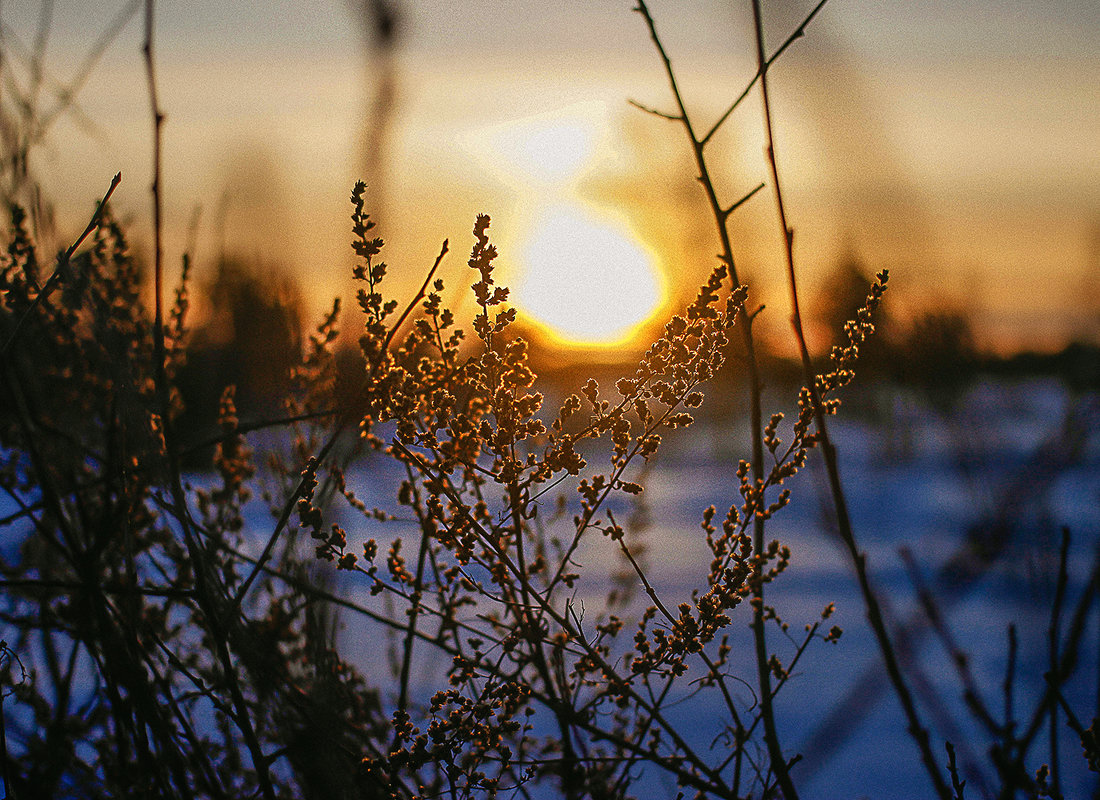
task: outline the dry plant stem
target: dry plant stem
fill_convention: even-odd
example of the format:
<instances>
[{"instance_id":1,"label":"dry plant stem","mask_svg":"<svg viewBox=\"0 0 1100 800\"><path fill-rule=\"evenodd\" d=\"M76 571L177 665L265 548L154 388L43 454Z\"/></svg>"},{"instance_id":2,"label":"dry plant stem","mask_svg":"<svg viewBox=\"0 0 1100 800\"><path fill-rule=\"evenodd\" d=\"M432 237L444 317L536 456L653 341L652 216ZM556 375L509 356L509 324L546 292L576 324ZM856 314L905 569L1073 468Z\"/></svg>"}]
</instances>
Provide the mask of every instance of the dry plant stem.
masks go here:
<instances>
[{"instance_id":1,"label":"dry plant stem","mask_svg":"<svg viewBox=\"0 0 1100 800\"><path fill-rule=\"evenodd\" d=\"M1047 680L1048 686L1042 699L1035 709L1031 719L1024 732L1017 740L1021 759L1042 729L1042 724L1049 710L1056 702L1056 692L1071 676L1077 666L1080 647L1089 613L1100 591L1100 551L1098 551L1088 580L1070 618L1065 640L1056 661L1056 667Z\"/></svg>"},{"instance_id":2,"label":"dry plant stem","mask_svg":"<svg viewBox=\"0 0 1100 800\"><path fill-rule=\"evenodd\" d=\"M238 613L251 587L271 555L279 538L287 525L299 498L303 496L311 476L303 476L294 491L287 499L274 529L260 555L246 579L241 585L228 604L223 615L226 624L231 624ZM321 464L325 459L338 440L344 429L344 424L339 424L322 447L317 457L317 465Z\"/></svg>"},{"instance_id":3,"label":"dry plant stem","mask_svg":"<svg viewBox=\"0 0 1100 800\"><path fill-rule=\"evenodd\" d=\"M579 797L581 781L577 773L577 757L569 719L572 710L558 694L544 650L542 637L537 634L540 616L531 615L531 593L538 594L530 586L530 579L526 561L523 527L523 508L518 485L513 481L508 484L508 496L511 513L521 596L521 603L516 610L517 622L522 626L530 640L532 653L536 667L552 701L552 707L561 740L563 759L559 772L566 798ZM515 458L515 448L513 443L512 454Z\"/></svg>"},{"instance_id":4,"label":"dry plant stem","mask_svg":"<svg viewBox=\"0 0 1100 800\"><path fill-rule=\"evenodd\" d=\"M719 202L706 160L704 150L707 140L697 136L683 101L670 60L657 33L655 25L644 0L638 0L637 10L645 20L653 42L661 57L678 110L678 114L665 117L682 124L689 139L698 172L698 179L703 188L715 222L722 249L720 257L729 269L733 287L740 285L728 229L729 216L739 203L724 209ZM753 598L753 632L765 743L779 785L787 800L796 800L798 795L789 774L776 729L763 610L763 581L759 580L763 567L758 565ZM760 486L766 478L761 402L762 384L752 331L752 317L743 303L739 308L742 323L740 327L748 368L750 387L750 412L752 447L752 474ZM754 555L764 554L764 518L756 513L753 523L753 537Z\"/></svg>"},{"instance_id":5,"label":"dry plant stem","mask_svg":"<svg viewBox=\"0 0 1100 800\"><path fill-rule=\"evenodd\" d=\"M0 47L0 137L7 138L8 127L3 110L3 93L4 77L5 55L5 48ZM0 1L0 36L2 36L3 24L3 5ZM7 145L6 140L3 144ZM5 768L6 766L6 757L5 759Z\"/></svg>"},{"instance_id":6,"label":"dry plant stem","mask_svg":"<svg viewBox=\"0 0 1100 800\"><path fill-rule=\"evenodd\" d=\"M323 410L315 412L284 416L276 419L266 419L249 423L239 423L229 432L224 432L210 437L186 448L182 452L182 456L190 455L226 442L235 437L271 428L281 428L295 423L313 421L330 417L335 417L340 413L336 410Z\"/></svg>"},{"instance_id":7,"label":"dry plant stem","mask_svg":"<svg viewBox=\"0 0 1100 800\"><path fill-rule=\"evenodd\" d=\"M72 246L59 259L59 266L43 288L37 294L27 313L22 316L0 359L0 374L13 396L17 421L27 442L27 448L35 474L39 476L39 482L42 492L42 505L53 517L62 535L59 541L48 528L30 513L31 522L44 535L44 539L67 560L71 561L84 553L83 544L70 526L62 499L62 492L55 486L51 471L44 462L36 442L38 425L32 418L30 407L16 366L8 357L7 347L16 339L14 335L31 310L38 305L60 279L72 255L88 235L98 227L103 207L122 178L118 173L85 230Z\"/></svg>"},{"instance_id":8,"label":"dry plant stem","mask_svg":"<svg viewBox=\"0 0 1100 800\"><path fill-rule=\"evenodd\" d=\"M253 569L232 599L227 609L226 620L230 620L239 610L253 583L266 563L283 531L287 525L298 498L302 496L308 479L303 477L295 491L287 500L276 526ZM440 251L419 290L409 302L403 312L388 333L383 348L378 355L377 362L381 361L383 355L389 348L398 330L418 303L424 298L428 287L448 250L448 241L444 240ZM329 437L319 452L316 461L318 467L322 464L350 422L352 416L346 412L338 421ZM371 372L378 368L378 362L370 365ZM235 432L241 432L242 427Z\"/></svg>"},{"instance_id":9,"label":"dry plant stem","mask_svg":"<svg viewBox=\"0 0 1100 800\"><path fill-rule=\"evenodd\" d=\"M963 790L967 781L960 781L956 761L956 755L954 747L951 742L946 742L945 747L948 754L948 771L951 778L953 791L952 800L963 800Z\"/></svg>"},{"instance_id":10,"label":"dry plant stem","mask_svg":"<svg viewBox=\"0 0 1100 800\"><path fill-rule=\"evenodd\" d=\"M792 32L784 42L764 63L764 69L771 66L795 41L803 36L806 28L828 0L821 0L804 19L800 25ZM701 144L705 146L718 131L736 108L743 102L762 75L764 70L759 69L743 90L701 140Z\"/></svg>"},{"instance_id":11,"label":"dry plant stem","mask_svg":"<svg viewBox=\"0 0 1100 800\"><path fill-rule=\"evenodd\" d=\"M194 597L194 592L190 590L166 587L104 584L97 589L106 595L186 598ZM71 581L28 579L6 579L0 581L0 589L13 588L35 588L61 590L77 590L85 587L82 583Z\"/></svg>"},{"instance_id":12,"label":"dry plant stem","mask_svg":"<svg viewBox=\"0 0 1100 800\"><path fill-rule=\"evenodd\" d=\"M421 594L423 590L423 575L426 555L429 549L430 529L431 521L423 514L419 489L411 466L405 463L406 474L413 492L415 502L413 506L420 529L420 541L414 587L408 614L409 620L405 633L406 634L402 649L403 657L399 679L399 694L397 708L402 711L406 710L408 702L408 687L411 671L413 648L417 634L417 623L421 610Z\"/></svg>"},{"instance_id":13,"label":"dry plant stem","mask_svg":"<svg viewBox=\"0 0 1100 800\"><path fill-rule=\"evenodd\" d=\"M617 542L629 563L641 582L647 594L661 613L672 625L676 625L677 620L666 607L653 587L624 540L620 538ZM744 729L738 712L724 680L720 676L716 666L713 661L704 650L700 650L699 655L709 670L719 688L737 731L743 731Z\"/></svg>"},{"instance_id":14,"label":"dry plant stem","mask_svg":"<svg viewBox=\"0 0 1100 800\"><path fill-rule=\"evenodd\" d=\"M598 510L612 493L615 482L620 479L625 472L628 463L635 458L640 451L640 445L636 444L624 463L617 467L606 487L600 495L597 502L585 513L553 577L542 592L548 597L563 578L566 570L576 550L579 546L584 532L588 530ZM659 426L673 411L670 407L646 431L647 435L655 431ZM562 479L559 479L542 491L532 497L536 500L551 489ZM621 401L620 406L624 405L626 401ZM584 432L590 430L590 425Z\"/></svg>"},{"instance_id":15,"label":"dry plant stem","mask_svg":"<svg viewBox=\"0 0 1100 800\"><path fill-rule=\"evenodd\" d=\"M766 131L766 150L781 227L792 305L792 323L799 348L805 380L811 399L839 532L853 562L870 623L883 656L888 675L905 713L910 733L916 741L923 762L938 796L944 800L951 800L951 790L941 773L931 749L929 735L919 716L911 693L906 683L875 592L870 582L865 555L860 552L856 543L840 478L835 449L828 435L825 412L817 388L816 375L809 355L801 319L793 255L793 232L787 222L775 152L767 78L769 63L766 57L760 0L752 0L762 98Z\"/></svg>"},{"instance_id":16,"label":"dry plant stem","mask_svg":"<svg viewBox=\"0 0 1100 800\"><path fill-rule=\"evenodd\" d=\"M526 562L522 520L522 505L519 486L510 482L508 489L516 557L515 565L508 564L516 576L520 591L519 600L511 593L500 599L515 614L517 626L530 641L533 661L545 688L544 702L551 710L558 726L564 758L556 762L566 797L579 797L581 782L577 772L578 756L574 745L570 719L572 710L559 694L543 646L543 641L536 634L542 614L532 616L531 594L535 594L542 601L541 595L531 587ZM402 664L399 706L403 710L407 702L407 685L416 618L420 608L419 594L413 596ZM422 529L422 536L416 576L417 593L419 589L427 543L426 527L428 520L420 517L421 513L417 504L417 513ZM393 446L409 457L412 453L395 441ZM411 462L405 461L413 486Z\"/></svg>"},{"instance_id":17,"label":"dry plant stem","mask_svg":"<svg viewBox=\"0 0 1100 800\"><path fill-rule=\"evenodd\" d=\"M153 196L155 309L154 336L155 380L168 463L174 514L183 531L186 548L192 561L197 601L208 626L215 654L222 667L233 703L233 722L241 732L251 757L261 792L265 800L275 800L275 792L269 773L269 761L263 752L252 722L251 713L239 683L235 663L229 653L229 632L224 626L220 607L224 602L224 596L210 571L206 553L191 530L190 517L180 475L179 459L174 440L170 416L170 404L165 362L162 291L161 137L164 115L159 107L154 56L154 0L145 0L145 35L143 47L153 122L153 180L151 190Z\"/></svg>"},{"instance_id":18,"label":"dry plant stem","mask_svg":"<svg viewBox=\"0 0 1100 800\"><path fill-rule=\"evenodd\" d=\"M407 631L408 627L390 618L367 607L317 587L309 582L284 571L266 565L259 568L264 574L277 579L289 587L301 592L312 600L320 600L340 608L354 612L374 622L397 632ZM437 636L432 636L417 629L413 632L415 638L430 644L451 656L461 654L457 648L447 644ZM260 561L221 542L211 540L210 544L242 562L257 565ZM456 620L454 626L474 635L484 635L481 630ZM420 608L422 613L436 616L443 620L442 612L422 604Z\"/></svg>"},{"instance_id":19,"label":"dry plant stem","mask_svg":"<svg viewBox=\"0 0 1100 800\"><path fill-rule=\"evenodd\" d=\"M8 751L6 733L6 718L3 707L5 698L7 694L4 686L0 683L0 760L0 774L6 798L17 800L17 796L10 780ZM0 662L14 657L14 653L8 649L6 642L0 640Z\"/></svg>"},{"instance_id":20,"label":"dry plant stem","mask_svg":"<svg viewBox=\"0 0 1100 800\"><path fill-rule=\"evenodd\" d=\"M1010 624L1007 631L1008 643L1008 652L1006 660L1006 673L1002 685L1004 701L1004 727L1006 739L1014 737L1016 728L1014 695L1015 675L1018 648L1016 628L1014 624Z\"/></svg>"},{"instance_id":21,"label":"dry plant stem","mask_svg":"<svg viewBox=\"0 0 1100 800\"><path fill-rule=\"evenodd\" d=\"M1063 528L1060 552L1059 568L1054 599L1052 605L1049 632L1049 640L1050 680L1058 674L1058 664L1061 616L1068 579L1067 565L1070 536L1068 528ZM1050 763L1052 796L1057 797L1061 794L1060 787L1058 703L1052 701L1050 708L1049 732L1050 744Z\"/></svg>"},{"instance_id":22,"label":"dry plant stem","mask_svg":"<svg viewBox=\"0 0 1100 800\"><path fill-rule=\"evenodd\" d=\"M982 724L990 735L996 738L1003 733L1002 726L996 720L983 699L977 682L969 666L969 658L959 645L947 627L932 592L923 582L914 556L908 548L902 548L899 554L905 565L919 600L930 623L949 654L964 690L964 701L974 717Z\"/></svg>"},{"instance_id":23,"label":"dry plant stem","mask_svg":"<svg viewBox=\"0 0 1100 800\"><path fill-rule=\"evenodd\" d=\"M419 302L425 297L427 290L443 259L449 251L449 240L445 239L435 260L418 291L406 306L403 312L388 333L383 350L387 350L391 344L398 331Z\"/></svg>"},{"instance_id":24,"label":"dry plant stem","mask_svg":"<svg viewBox=\"0 0 1100 800\"><path fill-rule=\"evenodd\" d=\"M1081 642L1090 612L1100 589L1100 552L1098 552L1085 587L1072 615L1064 644L1057 658L1057 668L1046 675L1047 689L1037 703L1030 721L1021 736L1015 736L1016 722L1012 711L1018 645L1015 627L1009 626L1009 649L1007 670L1004 685L1006 708L1006 721L1003 741L994 747L993 760L1003 781L1002 796L1014 796L1014 790L1022 790L1035 797L1035 784L1024 763L1029 749L1044 726L1052 706L1057 703L1061 685L1070 678L1076 667Z\"/></svg>"},{"instance_id":25,"label":"dry plant stem","mask_svg":"<svg viewBox=\"0 0 1100 800\"><path fill-rule=\"evenodd\" d=\"M629 681L619 677L615 669L588 641L581 631L540 592L533 592L532 597L545 614L566 633L600 669L605 676L615 679L628 695L666 734L679 752L683 753L682 758L710 781L708 782L672 763L660 762L658 766L667 769L692 786L733 799L733 794L722 779L720 771L708 766L685 741L676 727L668 722L655 706L634 689ZM519 579L518 567L498 542L498 538L484 528L470 512L448 480L446 475L431 467L399 441L393 440L390 444L425 475L438 482L443 494L461 511L467 523L481 537L482 541L494 548L495 554L512 575ZM651 761L651 752L632 742L624 740L582 718L571 720L576 726L599 738L624 746ZM548 697L542 701L553 700Z\"/></svg>"},{"instance_id":26,"label":"dry plant stem","mask_svg":"<svg viewBox=\"0 0 1100 800\"><path fill-rule=\"evenodd\" d=\"M118 11L83 57L80 65L67 85L55 87L54 92L57 103L50 111L41 117L34 138L39 141L43 140L51 126L66 112L80 111L76 104L76 98L92 74L96 65L129 21L141 7L143 0L132 0ZM81 113L81 121L86 127L95 125Z\"/></svg>"},{"instance_id":27,"label":"dry plant stem","mask_svg":"<svg viewBox=\"0 0 1100 800\"><path fill-rule=\"evenodd\" d=\"M145 39L143 49L148 81L150 105L153 116L153 179L151 189L153 200L154 270L154 297L155 307L154 320L154 353L157 385L162 391L167 391L164 375L164 340L162 298L163 287L161 175L161 133L165 117L159 106L153 49L154 11L154 0L145 0Z\"/></svg>"},{"instance_id":28,"label":"dry plant stem","mask_svg":"<svg viewBox=\"0 0 1100 800\"><path fill-rule=\"evenodd\" d=\"M16 365L6 359L0 359L0 374L13 395L18 424L27 442L27 449L35 474L39 476L42 493L43 508L52 515L61 534L60 540L56 538L51 530L38 519L31 515L34 526L54 548L68 559L79 546L61 500L61 492L56 486L36 443L35 424L32 419L28 401Z\"/></svg>"},{"instance_id":29,"label":"dry plant stem","mask_svg":"<svg viewBox=\"0 0 1100 800\"><path fill-rule=\"evenodd\" d=\"M1054 687L1055 696L1058 703L1062 710L1067 716L1067 725L1084 741L1089 734L1078 718L1061 691ZM1046 675L1046 679L1049 687L1052 681L1051 675Z\"/></svg>"},{"instance_id":30,"label":"dry plant stem","mask_svg":"<svg viewBox=\"0 0 1100 800\"><path fill-rule=\"evenodd\" d=\"M40 95L45 78L45 70L44 66L46 47L52 25L53 7L53 0L47 0L40 5L38 23L36 30L35 39L32 49L31 76L31 84L28 95L28 101L31 119L37 119ZM23 169L27 169L26 156L25 150L21 155L23 156ZM32 133L28 131L28 139Z\"/></svg>"}]
</instances>

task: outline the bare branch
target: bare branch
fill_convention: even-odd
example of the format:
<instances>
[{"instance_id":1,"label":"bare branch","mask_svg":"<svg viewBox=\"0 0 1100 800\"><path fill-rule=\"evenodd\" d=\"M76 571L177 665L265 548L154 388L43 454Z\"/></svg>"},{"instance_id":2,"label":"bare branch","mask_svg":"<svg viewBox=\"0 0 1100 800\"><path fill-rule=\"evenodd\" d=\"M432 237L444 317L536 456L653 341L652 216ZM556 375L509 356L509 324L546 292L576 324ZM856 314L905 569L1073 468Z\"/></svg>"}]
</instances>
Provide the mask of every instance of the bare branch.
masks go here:
<instances>
[{"instance_id":1,"label":"bare branch","mask_svg":"<svg viewBox=\"0 0 1100 800\"><path fill-rule=\"evenodd\" d=\"M670 121L683 122L683 116L679 114L671 114L654 109L630 98L627 103L642 111Z\"/></svg>"}]
</instances>

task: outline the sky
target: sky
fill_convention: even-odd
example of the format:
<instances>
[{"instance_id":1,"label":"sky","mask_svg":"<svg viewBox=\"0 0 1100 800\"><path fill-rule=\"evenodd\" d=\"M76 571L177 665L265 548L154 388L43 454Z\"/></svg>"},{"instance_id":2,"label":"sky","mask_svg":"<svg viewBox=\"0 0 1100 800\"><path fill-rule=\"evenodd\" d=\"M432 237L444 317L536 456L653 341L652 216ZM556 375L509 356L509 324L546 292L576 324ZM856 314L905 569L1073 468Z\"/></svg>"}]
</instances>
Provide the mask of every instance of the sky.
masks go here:
<instances>
[{"instance_id":1,"label":"sky","mask_svg":"<svg viewBox=\"0 0 1100 800\"><path fill-rule=\"evenodd\" d=\"M628 98L671 111L667 82L643 22L628 0L576 2L404 0L392 74L394 98L383 172L364 155L370 110L384 70L367 53L355 4L343 0L203 1L156 4L159 100L165 112L164 167L168 264L192 248L201 278L223 251L295 276L315 314L337 293L350 297L349 190L358 177L369 179L395 288L410 293L447 237L452 245L443 275L461 288L475 214L490 213L500 269L521 308L563 345L602 336L604 347L619 347L640 317L659 318L713 268L716 244L680 129L627 105ZM1100 17L1095 2L882 2L831 0L771 72L779 160L805 293L824 292L831 269L853 258L869 270L892 269L892 308L902 314L962 309L974 317L981 341L990 348L1059 347L1069 339L1100 337ZM78 232L116 170L125 176L115 199L139 246L149 238L150 130L140 14L127 22L79 89L75 110L61 116L35 154L34 169L57 209L59 238ZM693 115L707 128L755 73L750 4L655 0L650 6ZM788 323L773 199L760 191L732 219L736 257L779 331ZM731 118L711 147L721 194L731 203L766 178L759 96L753 93ZM46 50L47 88L67 84L123 2L56 1ZM32 49L40 3L3 4L5 70L18 72L21 51ZM775 47L803 19L811 3L765 3L767 40ZM586 328L597 311L614 307L626 315L596 333ZM551 319L553 307L565 307L573 319ZM566 258L545 257L571 243Z\"/></svg>"}]
</instances>

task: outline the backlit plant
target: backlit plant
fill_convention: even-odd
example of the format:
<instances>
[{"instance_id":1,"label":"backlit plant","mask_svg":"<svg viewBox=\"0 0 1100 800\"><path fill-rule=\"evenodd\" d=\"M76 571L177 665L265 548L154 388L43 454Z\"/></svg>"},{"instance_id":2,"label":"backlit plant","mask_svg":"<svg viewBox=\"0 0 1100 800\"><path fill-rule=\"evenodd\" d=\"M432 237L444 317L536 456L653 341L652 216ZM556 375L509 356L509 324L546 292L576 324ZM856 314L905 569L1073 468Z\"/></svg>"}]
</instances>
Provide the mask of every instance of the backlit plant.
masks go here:
<instances>
[{"instance_id":1,"label":"backlit plant","mask_svg":"<svg viewBox=\"0 0 1100 800\"><path fill-rule=\"evenodd\" d=\"M338 302L308 338L281 419L241 422L232 385L222 392L217 425L209 471L184 475L178 426L184 401L174 382L188 354L188 265L172 306L161 309L159 132L152 44L152 2L146 4L146 49L155 135L153 313L143 306L143 273L108 205L117 177L89 224L47 278L24 211L11 202L8 247L0 256L0 486L14 510L0 522L10 533L2 558L0 685L2 777L9 797L314 798L650 797L674 785L682 797L798 797L798 756L785 749L772 704L811 647L840 641L832 602L787 621L768 600L798 555L765 533L791 500L791 481L820 451L835 515L887 670L936 796L962 800L965 786L950 743L938 760L912 698L850 522L827 420L836 413L885 291L888 274L880 272L823 371L814 368L800 326L794 262L771 131L767 70L815 17L820 4L774 54L765 54L759 4L754 1L758 54L761 94L805 387L790 397L793 415L766 414L751 289L740 281L727 221L744 201L722 202L708 166L707 146L740 99L704 134L693 123L645 2L638 6L665 67L676 108L654 114L684 128L716 230L721 256L705 282L623 376L568 388L541 385L506 289L497 283L489 216L477 216L468 263L474 310L467 321L443 304L445 241L417 293L405 303L387 295L387 269L360 182L351 194L359 372L338 376ZM646 474L675 432L693 425L721 373L736 370L748 387L749 437L724 486L733 501L694 510L708 554L678 590L657 585L633 512L646 495ZM1036 729L1064 714L1096 769L1096 730L1079 721L1058 689L1072 669L1092 598L1085 596L1063 643L1054 624L1049 685L1025 731L989 711L960 653L955 657L970 708L992 740L991 759L1003 797L1057 795L1057 770L1027 767ZM378 659L354 668L339 647L358 637ZM709 710L704 721L688 726L675 713L685 701ZM273 426L290 432L277 447L250 434ZM254 530L258 498L273 512L270 530ZM741 654L734 626L751 627L751 651ZM1055 613L1064 600L1066 538Z\"/></svg>"}]
</instances>

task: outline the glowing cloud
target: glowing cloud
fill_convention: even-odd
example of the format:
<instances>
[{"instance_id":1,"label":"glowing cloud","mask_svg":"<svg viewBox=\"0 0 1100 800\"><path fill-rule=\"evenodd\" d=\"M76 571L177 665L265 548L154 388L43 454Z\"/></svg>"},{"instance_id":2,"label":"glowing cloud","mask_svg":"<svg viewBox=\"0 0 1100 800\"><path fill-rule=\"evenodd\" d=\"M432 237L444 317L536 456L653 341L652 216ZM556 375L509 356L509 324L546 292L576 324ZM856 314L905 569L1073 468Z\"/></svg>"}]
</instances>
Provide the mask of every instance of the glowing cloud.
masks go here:
<instances>
[{"instance_id":1,"label":"glowing cloud","mask_svg":"<svg viewBox=\"0 0 1100 800\"><path fill-rule=\"evenodd\" d=\"M591 164L606 136L608 110L604 104L597 101L572 105L554 112L529 116L479 128L460 136L461 144L486 167L508 183L553 190L563 189Z\"/></svg>"},{"instance_id":2,"label":"glowing cloud","mask_svg":"<svg viewBox=\"0 0 1100 800\"><path fill-rule=\"evenodd\" d=\"M553 184L568 180L580 170L592 156L595 143L595 133L591 125L578 120L563 120L558 122L541 124L533 129L503 137L496 143L500 153L513 162L524 174L541 181Z\"/></svg>"}]
</instances>

